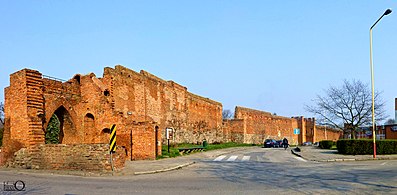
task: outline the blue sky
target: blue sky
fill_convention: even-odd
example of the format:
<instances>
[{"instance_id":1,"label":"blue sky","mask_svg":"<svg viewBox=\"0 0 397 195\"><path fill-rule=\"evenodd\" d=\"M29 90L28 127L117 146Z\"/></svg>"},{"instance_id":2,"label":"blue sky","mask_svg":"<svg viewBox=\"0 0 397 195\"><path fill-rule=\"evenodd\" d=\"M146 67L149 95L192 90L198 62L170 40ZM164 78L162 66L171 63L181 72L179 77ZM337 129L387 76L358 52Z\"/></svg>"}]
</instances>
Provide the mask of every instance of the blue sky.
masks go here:
<instances>
[{"instance_id":1,"label":"blue sky","mask_svg":"<svg viewBox=\"0 0 397 195\"><path fill-rule=\"evenodd\" d=\"M322 94L331 85L340 86L344 79L356 79L370 84L369 47L369 28L383 13L387 8L395 9L397 5L396 1L366 1L362 0L306 1L301 0L281 1L252 0L242 1L203 0L197 1L72 1L8 1L0 0L0 88L8 87L10 74L24 68L39 70L43 74L67 80L77 73L86 74L92 72L101 78L104 67L120 64L139 72L142 69L166 80L172 80L188 88L190 92L221 102L225 109L233 110L236 105L267 111L287 117L301 115L312 117L304 108L305 104L310 105L317 94ZM387 102L386 112L394 119L394 99L397 95L395 76L397 72L397 13L393 12L379 22L373 31L375 76L375 89L383 92L383 99ZM0 101L4 101L3 89L0 93Z\"/></svg>"}]
</instances>

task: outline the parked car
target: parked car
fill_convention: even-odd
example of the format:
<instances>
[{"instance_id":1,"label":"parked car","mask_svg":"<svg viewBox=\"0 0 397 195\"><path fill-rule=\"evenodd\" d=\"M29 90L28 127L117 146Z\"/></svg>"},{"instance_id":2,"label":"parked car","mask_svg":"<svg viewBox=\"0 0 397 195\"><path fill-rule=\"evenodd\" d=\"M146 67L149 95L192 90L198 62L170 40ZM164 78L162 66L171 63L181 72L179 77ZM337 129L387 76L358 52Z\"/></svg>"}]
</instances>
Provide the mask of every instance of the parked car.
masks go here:
<instances>
[{"instance_id":1,"label":"parked car","mask_svg":"<svg viewBox=\"0 0 397 195\"><path fill-rule=\"evenodd\" d=\"M276 140L276 144L275 147L280 148L278 147L283 147L283 141L281 140Z\"/></svg>"},{"instance_id":2,"label":"parked car","mask_svg":"<svg viewBox=\"0 0 397 195\"><path fill-rule=\"evenodd\" d=\"M312 142L305 142L301 145L304 146L311 146L312 144Z\"/></svg>"},{"instance_id":3,"label":"parked car","mask_svg":"<svg viewBox=\"0 0 397 195\"><path fill-rule=\"evenodd\" d=\"M264 142L264 147L267 148L274 148L277 143L276 140L272 139L266 139Z\"/></svg>"}]
</instances>

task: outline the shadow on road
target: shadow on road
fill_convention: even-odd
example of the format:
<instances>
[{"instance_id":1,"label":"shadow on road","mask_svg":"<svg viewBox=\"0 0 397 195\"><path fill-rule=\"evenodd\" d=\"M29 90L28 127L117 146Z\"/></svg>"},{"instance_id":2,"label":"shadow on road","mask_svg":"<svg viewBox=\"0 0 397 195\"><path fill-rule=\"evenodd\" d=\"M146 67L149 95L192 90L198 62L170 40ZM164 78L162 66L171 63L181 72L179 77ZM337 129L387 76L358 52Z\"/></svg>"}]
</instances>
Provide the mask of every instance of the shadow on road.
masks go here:
<instances>
[{"instance_id":1,"label":"shadow on road","mask_svg":"<svg viewBox=\"0 0 397 195\"><path fill-rule=\"evenodd\" d=\"M211 165L206 171L229 182L241 184L261 184L267 186L272 189L286 189L304 193L321 192L330 191L339 193L354 192L356 193L360 191L381 193L388 193L397 191L397 184L396 180L397 170L393 169L385 170L376 170L355 169L351 166L341 165L332 166L318 165L317 166L297 167L293 163L283 164L277 164L269 162L224 162L220 163L214 162L207 162Z\"/></svg>"}]
</instances>

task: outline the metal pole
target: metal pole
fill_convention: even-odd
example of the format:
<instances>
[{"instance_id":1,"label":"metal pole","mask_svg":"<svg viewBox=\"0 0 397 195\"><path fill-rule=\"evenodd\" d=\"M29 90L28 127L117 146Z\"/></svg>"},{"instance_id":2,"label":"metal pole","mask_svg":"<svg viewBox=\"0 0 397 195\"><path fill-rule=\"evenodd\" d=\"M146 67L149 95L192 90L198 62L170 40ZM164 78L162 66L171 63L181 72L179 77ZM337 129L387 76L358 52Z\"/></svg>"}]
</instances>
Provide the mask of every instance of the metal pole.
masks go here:
<instances>
[{"instance_id":1,"label":"metal pole","mask_svg":"<svg viewBox=\"0 0 397 195\"><path fill-rule=\"evenodd\" d=\"M372 30L379 21L386 15L390 14L392 11L391 9L387 9L382 15L370 28L370 61L371 75L371 79L372 97L372 118L373 144L373 152L374 150L373 158L376 159L376 142L375 125L375 108L374 95L374 70L373 66L372 47Z\"/></svg>"},{"instance_id":2,"label":"metal pole","mask_svg":"<svg viewBox=\"0 0 397 195\"><path fill-rule=\"evenodd\" d=\"M112 171L112 176L114 172L114 165L112 157L112 151L110 154L110 159Z\"/></svg>"},{"instance_id":3,"label":"metal pole","mask_svg":"<svg viewBox=\"0 0 397 195\"><path fill-rule=\"evenodd\" d=\"M170 142L168 138L168 154L170 154Z\"/></svg>"},{"instance_id":4,"label":"metal pole","mask_svg":"<svg viewBox=\"0 0 397 195\"><path fill-rule=\"evenodd\" d=\"M375 114L374 112L375 108L374 97L374 70L373 66L372 49L372 29L375 25L383 16L382 14L382 17L378 19L374 25L370 28L370 59L371 77L371 81L372 99L372 125L373 147L373 158L376 159L376 143L375 126Z\"/></svg>"}]
</instances>

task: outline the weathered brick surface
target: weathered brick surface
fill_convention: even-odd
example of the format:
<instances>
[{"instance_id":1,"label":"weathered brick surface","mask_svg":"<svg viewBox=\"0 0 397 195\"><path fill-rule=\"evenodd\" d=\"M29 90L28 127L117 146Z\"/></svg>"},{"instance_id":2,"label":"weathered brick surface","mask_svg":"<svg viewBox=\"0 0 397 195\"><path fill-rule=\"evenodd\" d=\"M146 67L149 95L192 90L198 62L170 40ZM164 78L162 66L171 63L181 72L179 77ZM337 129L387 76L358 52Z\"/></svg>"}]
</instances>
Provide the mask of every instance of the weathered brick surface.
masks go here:
<instances>
[{"instance_id":1,"label":"weathered brick surface","mask_svg":"<svg viewBox=\"0 0 397 195\"><path fill-rule=\"evenodd\" d=\"M117 146L122 148L128 159L152 159L161 154L161 145L166 142L165 135L165 127L171 127L176 131L172 142L201 142L204 138L210 142L220 141L223 139L222 128L222 105L218 102L189 93L186 88L172 81L165 81L145 71L139 73L121 66L117 66L113 68L105 68L103 78L97 78L95 74L82 75L78 74L66 82L44 76L38 71L26 69L16 72L10 76L10 86L5 89L6 128L5 133L5 143L11 139L22 143L23 147L32 147L44 143L45 130L53 114L57 115L61 123L60 143L65 144L96 144L109 142L109 129L113 123L117 125Z\"/></svg>"},{"instance_id":2,"label":"weathered brick surface","mask_svg":"<svg viewBox=\"0 0 397 195\"><path fill-rule=\"evenodd\" d=\"M23 148L15 153L14 161L8 165L12 167L42 169L67 170L99 171L105 171L103 170L111 171L112 169L110 161L109 144L71 144L73 145L65 144L41 144L31 152L32 148ZM115 170L118 171L124 167L125 159L124 150L120 148L112 155Z\"/></svg>"},{"instance_id":3,"label":"weathered brick surface","mask_svg":"<svg viewBox=\"0 0 397 195\"><path fill-rule=\"evenodd\" d=\"M262 144L265 139L271 138L279 140L285 138L289 139L291 143L296 142L298 138L293 133L293 129L298 127L297 126L296 120L290 118L273 115L271 113L240 107L236 107L235 112L235 118L242 120L243 125L244 129L244 143L249 143Z\"/></svg>"},{"instance_id":4,"label":"weathered brick surface","mask_svg":"<svg viewBox=\"0 0 397 195\"><path fill-rule=\"evenodd\" d=\"M115 123L117 128L117 146L122 152L126 159L134 160L141 159L154 159L161 154L161 145L167 142L165 130L168 126L174 129L174 136L170 139L171 143L201 143L205 138L209 143L231 141L249 143L262 143L264 139L269 138L281 139L286 136L291 142L315 141L320 134L316 133L315 120L301 117L291 118L276 116L266 112L240 107L236 107L234 120L222 121L222 104L218 102L188 92L187 88L172 81L165 81L145 71L136 72L119 65L114 68L104 68L103 78L99 78L93 73L83 75L77 74L66 82L45 76L34 70L24 69L10 75L10 86L5 89L5 114L4 149L6 156L10 156L16 148L11 149L8 143L17 143L30 150L32 164L39 164L44 167L57 167L48 155L54 155L57 151L63 154L70 154L69 145L82 144L105 144L109 143L110 127ZM60 143L68 145L37 147L44 144L45 130L53 114L57 115L61 123ZM302 133L298 136L293 134L293 128L301 128ZM45 156L34 155L39 152ZM77 167L69 162L71 167ZM74 150L79 147L73 146ZM67 166L63 163L61 167Z\"/></svg>"},{"instance_id":5,"label":"weathered brick surface","mask_svg":"<svg viewBox=\"0 0 397 195\"><path fill-rule=\"evenodd\" d=\"M317 133L317 128L314 118L294 117L290 118L273 115L271 113L240 107L236 107L235 112L235 119L231 120L224 120L223 125L223 129L225 140L229 141L236 140L245 143L249 143L262 144L264 140L270 138L278 140L285 138L287 138L291 144L301 144L308 141L315 142L326 139L322 136L324 132L321 128ZM342 132L334 129L329 129L327 132L327 137L338 140ZM300 135L294 135L294 129L298 129L300 129Z\"/></svg>"},{"instance_id":6,"label":"weathered brick surface","mask_svg":"<svg viewBox=\"0 0 397 195\"><path fill-rule=\"evenodd\" d=\"M227 119L229 120L223 120L223 130L224 140L222 141L229 142L244 143L244 119L231 119L233 120Z\"/></svg>"},{"instance_id":7,"label":"weathered brick surface","mask_svg":"<svg viewBox=\"0 0 397 195\"><path fill-rule=\"evenodd\" d=\"M328 127L322 126L316 126L316 141L327 140L333 140L335 141L342 138L343 136L343 132L341 131L337 131L334 129Z\"/></svg>"}]
</instances>

